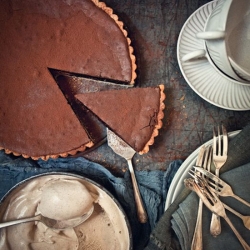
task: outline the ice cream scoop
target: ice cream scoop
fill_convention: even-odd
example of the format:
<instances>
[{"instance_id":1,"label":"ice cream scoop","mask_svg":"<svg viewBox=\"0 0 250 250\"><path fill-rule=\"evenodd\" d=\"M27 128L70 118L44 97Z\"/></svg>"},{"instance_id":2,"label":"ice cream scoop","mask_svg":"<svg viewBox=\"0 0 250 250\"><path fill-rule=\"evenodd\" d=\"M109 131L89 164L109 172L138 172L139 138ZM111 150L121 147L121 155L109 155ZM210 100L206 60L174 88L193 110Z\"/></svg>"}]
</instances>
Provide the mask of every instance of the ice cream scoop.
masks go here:
<instances>
[{"instance_id":1,"label":"ice cream scoop","mask_svg":"<svg viewBox=\"0 0 250 250\"><path fill-rule=\"evenodd\" d=\"M88 189L80 182L75 180L65 179L55 179L50 181L43 186L41 190L42 192L40 201L38 205L37 212L42 214L43 216L57 220L66 220L74 218L79 217L87 213L91 209L93 205L94 199Z\"/></svg>"}]
</instances>

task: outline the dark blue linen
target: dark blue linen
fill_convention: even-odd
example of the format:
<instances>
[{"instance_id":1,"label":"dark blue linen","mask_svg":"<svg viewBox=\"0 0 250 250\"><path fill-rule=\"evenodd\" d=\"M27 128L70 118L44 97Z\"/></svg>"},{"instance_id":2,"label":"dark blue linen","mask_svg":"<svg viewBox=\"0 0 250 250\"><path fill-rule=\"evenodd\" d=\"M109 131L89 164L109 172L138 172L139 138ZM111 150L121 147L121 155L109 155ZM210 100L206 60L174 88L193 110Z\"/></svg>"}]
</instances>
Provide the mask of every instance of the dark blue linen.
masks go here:
<instances>
[{"instance_id":1,"label":"dark blue linen","mask_svg":"<svg viewBox=\"0 0 250 250\"><path fill-rule=\"evenodd\" d=\"M131 227L134 249L139 250L144 248L149 239L150 234L161 216L163 216L166 197L170 184L176 172L179 168L182 162L181 160L173 161L168 167L167 165L165 171L156 170L152 171L135 171L141 194L147 211L149 220L144 224L139 223L137 217L131 180L129 172L127 170L123 178L115 177L112 173L102 166L96 163L87 160L83 158L67 158L51 159L47 161L37 160L39 161L34 161L20 157L14 159L0 150L0 199L5 195L7 191L20 181L33 176L49 172L67 172L80 175L88 178L98 183L108 190L118 201L120 203L126 214Z\"/></svg>"}]
</instances>

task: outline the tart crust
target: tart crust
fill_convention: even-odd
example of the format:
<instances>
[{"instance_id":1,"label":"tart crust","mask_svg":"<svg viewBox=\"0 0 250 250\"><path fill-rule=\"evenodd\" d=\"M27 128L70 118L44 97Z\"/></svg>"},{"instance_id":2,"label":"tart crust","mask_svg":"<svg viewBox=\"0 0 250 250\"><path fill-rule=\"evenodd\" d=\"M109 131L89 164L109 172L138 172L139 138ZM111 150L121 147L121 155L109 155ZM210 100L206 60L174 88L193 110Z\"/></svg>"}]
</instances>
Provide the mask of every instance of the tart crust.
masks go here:
<instances>
[{"instance_id":1,"label":"tart crust","mask_svg":"<svg viewBox=\"0 0 250 250\"><path fill-rule=\"evenodd\" d=\"M11 150L0 147L0 150L4 150L6 154L13 154L15 156L22 156L24 158L30 158L34 160L36 160L41 159L46 161L47 160L51 158L53 159L57 159L59 157L68 157L70 155L74 155L78 153L86 150L86 148L90 148L95 145L94 144L92 141L89 142L83 145L78 148L64 153L58 154L53 154L41 156L30 156L26 154L22 154L17 152L11 151Z\"/></svg>"},{"instance_id":2,"label":"tart crust","mask_svg":"<svg viewBox=\"0 0 250 250\"><path fill-rule=\"evenodd\" d=\"M136 63L136 59L134 54L134 50L132 46L131 45L131 40L128 36L128 32L124 29L124 23L121 21L119 19L117 15L113 13L113 12L112 8L108 7L107 6L105 3L98 0L92 0L96 5L97 6L107 13L116 23L119 27L127 39L128 46L131 60L132 71L131 74L131 79L130 84L134 84L135 80L137 76L136 71L137 66Z\"/></svg>"},{"instance_id":3,"label":"tart crust","mask_svg":"<svg viewBox=\"0 0 250 250\"><path fill-rule=\"evenodd\" d=\"M146 143L144 147L139 153L140 155L147 153L149 150L149 146L153 145L154 143L155 137L158 136L159 132L159 130L162 126L163 125L162 120L164 118L164 114L163 110L165 109L164 99L165 101L166 96L164 92L164 85L160 84L162 85L159 85L160 91L159 107L159 111L157 115L157 121L153 130L151 137L147 143Z\"/></svg>"}]
</instances>

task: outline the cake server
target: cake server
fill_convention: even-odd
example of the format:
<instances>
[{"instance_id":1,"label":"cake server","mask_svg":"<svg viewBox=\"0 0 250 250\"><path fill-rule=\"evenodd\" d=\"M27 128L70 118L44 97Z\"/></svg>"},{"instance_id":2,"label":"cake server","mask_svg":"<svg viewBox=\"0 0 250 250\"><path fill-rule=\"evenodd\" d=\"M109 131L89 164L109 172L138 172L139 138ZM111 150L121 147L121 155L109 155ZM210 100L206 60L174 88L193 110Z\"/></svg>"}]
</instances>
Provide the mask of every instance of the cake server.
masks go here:
<instances>
[{"instance_id":1,"label":"cake server","mask_svg":"<svg viewBox=\"0 0 250 250\"><path fill-rule=\"evenodd\" d=\"M113 132L107 128L107 140L109 147L111 147L114 152L127 160L128 165L131 176L133 187L136 206L138 218L141 223L146 223L148 218L147 219L147 214L143 203L139 188L137 182L132 163L132 159L136 151L118 136Z\"/></svg>"}]
</instances>

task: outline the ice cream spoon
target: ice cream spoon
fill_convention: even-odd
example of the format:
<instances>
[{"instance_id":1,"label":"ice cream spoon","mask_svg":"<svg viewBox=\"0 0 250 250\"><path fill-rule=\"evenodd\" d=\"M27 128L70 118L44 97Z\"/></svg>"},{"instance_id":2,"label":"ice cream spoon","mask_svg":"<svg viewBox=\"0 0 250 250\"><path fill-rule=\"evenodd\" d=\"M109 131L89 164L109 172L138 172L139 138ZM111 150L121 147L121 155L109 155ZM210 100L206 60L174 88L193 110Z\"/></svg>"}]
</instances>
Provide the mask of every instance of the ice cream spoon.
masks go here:
<instances>
[{"instance_id":1,"label":"ice cream spoon","mask_svg":"<svg viewBox=\"0 0 250 250\"><path fill-rule=\"evenodd\" d=\"M71 228L75 227L79 225L85 221L90 217L93 212L94 208L94 206L92 206L90 210L82 216L70 219L62 220L57 220L43 216L42 214L38 214L38 215L32 217L19 219L17 220L9 221L0 223L0 228L2 228L18 224L23 223L35 221L39 221L43 223L45 225L50 228L56 229L60 229L62 230L67 228Z\"/></svg>"}]
</instances>

